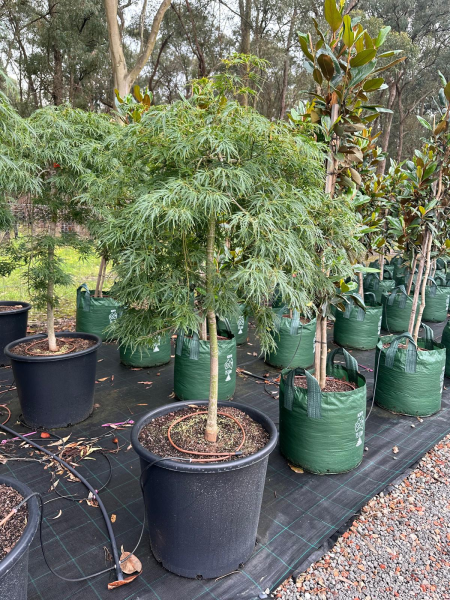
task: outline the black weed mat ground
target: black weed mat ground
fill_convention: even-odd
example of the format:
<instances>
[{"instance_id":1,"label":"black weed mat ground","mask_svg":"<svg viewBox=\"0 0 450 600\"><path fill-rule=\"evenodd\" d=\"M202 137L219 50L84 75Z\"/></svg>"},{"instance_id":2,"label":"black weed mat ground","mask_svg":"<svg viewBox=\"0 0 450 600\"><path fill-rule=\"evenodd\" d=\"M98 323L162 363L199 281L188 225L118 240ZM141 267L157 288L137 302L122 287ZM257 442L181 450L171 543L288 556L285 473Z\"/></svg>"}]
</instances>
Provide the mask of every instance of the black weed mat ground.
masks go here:
<instances>
[{"instance_id":1,"label":"black weed mat ground","mask_svg":"<svg viewBox=\"0 0 450 600\"><path fill-rule=\"evenodd\" d=\"M438 415L422 420L395 415L374 407L367 424L364 460L358 468L347 474L322 476L294 473L277 450L270 457L257 542L253 556L240 571L219 580L188 580L169 573L154 560L145 537L136 553L143 563L143 574L131 584L114 591L107 591L108 575L79 583L68 583L60 580L48 571L43 560L38 535L33 542L30 554L28 600L93 600L111 597L115 600L189 600L213 598L217 600L255 600L267 588L273 589L300 567L305 568L305 561L371 498L404 472L450 431L449 391L444 391L443 409ZM171 402L173 364L158 368L133 371L120 365L116 345L110 344L102 347L99 352L98 379L109 378L97 384L95 402L99 405L90 419L72 429L74 438L97 436L105 431L101 424L135 419L150 409ZM105 568L105 550L110 548L99 509L62 499L45 504L44 541L49 561L56 570L66 577L81 577ZM143 515L143 505L138 481L139 465L133 449L110 455L112 466L112 479L102 496L109 514L116 516L114 527L118 543L128 551L134 548L140 532ZM238 378L235 400L259 408L278 423L278 403L268 392L277 389L250 378ZM46 501L56 498L55 492L49 492L51 475L38 463L9 462L0 466L0 473L16 477L44 495ZM98 489L108 478L109 469L106 458L97 455L96 460L83 461L83 472ZM13 428L20 411L15 391L1 394L0 403L8 403L13 415L9 423ZM60 479L59 492L86 495L81 485ZM238 363L253 359L255 344L242 346L238 351ZM373 369L374 351L353 353L363 366ZM260 360L244 368L260 376L269 369ZM0 386L12 381L11 369L0 369ZM120 442L128 448L130 429L116 432ZM371 398L373 373L360 367L366 377ZM60 436L68 435L68 430L57 430ZM113 443L108 439L103 446L111 448ZM396 455L391 451L395 445L400 450ZM442 329L435 327L438 339ZM153 381L151 386L140 382Z\"/></svg>"}]
</instances>

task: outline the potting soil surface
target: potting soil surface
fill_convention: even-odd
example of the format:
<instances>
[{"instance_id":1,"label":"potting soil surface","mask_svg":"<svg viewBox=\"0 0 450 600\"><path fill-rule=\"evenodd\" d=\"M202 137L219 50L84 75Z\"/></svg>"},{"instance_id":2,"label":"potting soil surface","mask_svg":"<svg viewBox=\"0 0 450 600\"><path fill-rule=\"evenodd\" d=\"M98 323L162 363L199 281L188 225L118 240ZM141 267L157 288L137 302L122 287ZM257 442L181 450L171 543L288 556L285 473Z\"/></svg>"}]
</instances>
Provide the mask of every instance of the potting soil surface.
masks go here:
<instances>
[{"instance_id":1,"label":"potting soil surface","mask_svg":"<svg viewBox=\"0 0 450 600\"><path fill-rule=\"evenodd\" d=\"M143 565L143 574L130 584L108 592L107 585L113 577L112 573L78 583L64 582L49 572L43 560L38 535L33 541L30 552L28 600L93 600L111 597L116 600L191 600L212 598L218 600L256 600L263 597L266 589L274 590L285 579L306 569L368 500L398 478L426 452L450 431L450 392L444 389L442 410L438 414L422 420L390 413L374 406L367 422L364 459L359 467L346 474L321 476L294 472L277 449L270 457L255 551L242 569L218 580L189 580L169 573L153 557L145 535L136 553ZM45 501L43 534L47 557L54 569L65 577L82 577L106 568L110 547L103 520L98 508L60 498L51 490L51 475L37 462L8 461L0 466L0 473L16 477L43 495ZM103 424L135 420L145 412L173 401L173 358L169 365L150 369L132 370L121 365L116 344L104 344L99 351L94 414L87 420L71 429L55 431L62 437L72 434L72 439L97 437L109 431ZM101 495L112 521L118 544L130 552L138 540L143 518L143 505L139 483L139 460L129 445L130 428L111 430L114 436L103 439L99 444L109 449L116 447L111 438L117 436L121 449L118 453L108 455L112 465L112 478ZM278 388L253 378L239 376L234 400L258 408L278 423ZM13 380L11 369L1 368L0 376L0 404L7 404L13 413L8 425L23 433L28 430L16 422L20 412L16 391L7 389ZM107 459L94 453L95 460L84 460L79 470L99 489L108 479L109 471ZM374 351L353 352L368 385L368 412L371 407L373 373L374 363ZM82 485L60 477L57 488L61 494L87 495ZM238 347L238 365L253 360L258 347L251 335L251 343ZM257 375L279 373L259 360L243 367ZM444 325L433 326L438 340ZM18 449L17 456L29 456L28 449Z\"/></svg>"}]
</instances>

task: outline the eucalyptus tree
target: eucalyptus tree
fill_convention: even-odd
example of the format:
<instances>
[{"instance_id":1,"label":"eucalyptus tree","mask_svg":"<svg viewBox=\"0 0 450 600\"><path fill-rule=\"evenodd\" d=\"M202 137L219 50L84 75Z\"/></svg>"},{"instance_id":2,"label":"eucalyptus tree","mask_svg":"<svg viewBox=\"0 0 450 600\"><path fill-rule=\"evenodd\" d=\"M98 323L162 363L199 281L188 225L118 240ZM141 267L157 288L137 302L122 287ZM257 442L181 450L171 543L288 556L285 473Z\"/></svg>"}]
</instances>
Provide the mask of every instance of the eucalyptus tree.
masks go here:
<instances>
[{"instance_id":1,"label":"eucalyptus tree","mask_svg":"<svg viewBox=\"0 0 450 600\"><path fill-rule=\"evenodd\" d=\"M143 342L143 335L149 341L164 332L177 331L190 335L204 331L203 322L207 318L210 346L210 386L208 414L205 437L213 442L217 435L218 353L216 317L237 316L241 300L252 310L263 351L275 347L271 331L275 317L267 302L277 285L289 306L308 314L310 300L321 281L315 263L315 251L325 234L320 227L328 223L330 212L340 210L321 192L323 179L322 150L307 136L293 136L287 123L272 122L234 99L252 91L231 73L231 68L250 60L253 65L261 64L254 58L237 56L226 63L223 73L212 78L193 81L192 96L167 106L153 106L143 113L140 121L123 128L116 145L115 166L108 178L91 187L90 193L99 202L108 194L117 198L117 209L105 215L103 238L111 250L118 276L114 289L115 297L128 308L118 324L127 334L127 341Z\"/></svg>"}]
</instances>

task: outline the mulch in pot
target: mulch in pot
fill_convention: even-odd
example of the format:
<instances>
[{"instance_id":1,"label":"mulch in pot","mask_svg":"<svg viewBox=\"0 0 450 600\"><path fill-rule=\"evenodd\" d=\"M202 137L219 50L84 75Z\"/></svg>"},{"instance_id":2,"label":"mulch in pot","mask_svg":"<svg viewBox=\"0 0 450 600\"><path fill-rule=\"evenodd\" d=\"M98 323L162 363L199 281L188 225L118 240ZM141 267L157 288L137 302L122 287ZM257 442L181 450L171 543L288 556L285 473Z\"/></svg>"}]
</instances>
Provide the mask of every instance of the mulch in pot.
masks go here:
<instances>
[{"instance_id":1,"label":"mulch in pot","mask_svg":"<svg viewBox=\"0 0 450 600\"><path fill-rule=\"evenodd\" d=\"M51 352L48 348L48 341L46 338L41 340L35 341L23 342L15 346L11 349L11 353L23 356L52 356L60 354L69 354L81 351L89 348L95 345L97 341L89 339L64 337L65 338L57 338L58 352Z\"/></svg>"},{"instance_id":2,"label":"mulch in pot","mask_svg":"<svg viewBox=\"0 0 450 600\"><path fill-rule=\"evenodd\" d=\"M233 407L227 407L219 406L219 412L223 412L232 416L240 422L245 432L245 441L240 450L240 454L224 458L214 454L219 453L235 452L242 442L242 430L236 422L225 416L218 414L218 438L216 443L207 442L204 438L207 414L195 414L207 410L207 406L192 407L174 411L153 420L142 429L139 435L139 440L143 447L161 457L174 457L198 459L203 457L195 454L187 454L176 449L170 442L168 436L168 430L171 424L181 417L191 414L196 416L184 420L174 425L171 431L171 438L178 447L195 452L208 452L207 459L216 459L221 462L238 459L255 453L266 445L270 441L268 432L245 413Z\"/></svg>"},{"instance_id":3,"label":"mulch in pot","mask_svg":"<svg viewBox=\"0 0 450 600\"><path fill-rule=\"evenodd\" d=\"M0 312L14 312L24 308L24 306L22 305L13 305L1 306L0 304Z\"/></svg>"},{"instance_id":4,"label":"mulch in pot","mask_svg":"<svg viewBox=\"0 0 450 600\"><path fill-rule=\"evenodd\" d=\"M327 377L325 387L320 391L325 392L342 392L351 391L357 389L357 387L354 383L347 381L331 377ZM307 389L307 383L306 376L296 376L294 380L294 386L302 388Z\"/></svg>"},{"instance_id":5,"label":"mulch in pot","mask_svg":"<svg viewBox=\"0 0 450 600\"><path fill-rule=\"evenodd\" d=\"M0 561L4 559L7 554L11 551L20 539L27 524L28 510L25 503L19 510L0 527ZM22 495L11 487L3 484L0 484L0 523L23 499Z\"/></svg>"}]
</instances>

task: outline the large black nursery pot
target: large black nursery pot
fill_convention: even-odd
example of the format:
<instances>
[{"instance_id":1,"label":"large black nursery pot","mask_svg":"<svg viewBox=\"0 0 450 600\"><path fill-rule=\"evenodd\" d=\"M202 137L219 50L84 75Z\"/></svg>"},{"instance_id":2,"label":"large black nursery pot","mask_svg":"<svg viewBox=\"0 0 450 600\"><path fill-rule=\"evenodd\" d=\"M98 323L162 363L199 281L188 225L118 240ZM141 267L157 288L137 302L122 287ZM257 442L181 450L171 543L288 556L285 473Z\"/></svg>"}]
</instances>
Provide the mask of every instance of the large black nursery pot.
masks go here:
<instances>
[{"instance_id":1,"label":"large black nursery pot","mask_svg":"<svg viewBox=\"0 0 450 600\"><path fill-rule=\"evenodd\" d=\"M0 307L11 306L21 306L22 308L10 311L0 311L0 366L9 365L10 361L4 352L4 348L11 342L18 339L26 336L28 317L28 312L31 308L31 305L25 302L19 301L0 301Z\"/></svg>"},{"instance_id":2,"label":"large black nursery pot","mask_svg":"<svg viewBox=\"0 0 450 600\"><path fill-rule=\"evenodd\" d=\"M141 477L151 548L156 559L169 571L188 578L215 578L232 572L248 560L254 551L268 460L277 443L277 430L272 421L261 412L251 407L229 402L218 405L238 408L264 427L271 436L266 446L253 455L233 461L213 463L184 463L174 460L163 460L143 447L138 440L141 429L152 420L173 411L181 410L193 402L177 402L149 412L134 425L131 435L131 442L140 459L141 467ZM208 401L196 401L196 405L204 407Z\"/></svg>"},{"instance_id":3,"label":"large black nursery pot","mask_svg":"<svg viewBox=\"0 0 450 600\"><path fill-rule=\"evenodd\" d=\"M40 507L36 496L27 501L28 515L27 524L19 541L0 563L0 598L3 600L26 600L27 596L29 548L39 525L40 515ZM0 475L0 485L6 485L13 488L22 495L24 499L33 494L28 486L12 478Z\"/></svg>"},{"instance_id":4,"label":"large black nursery pot","mask_svg":"<svg viewBox=\"0 0 450 600\"><path fill-rule=\"evenodd\" d=\"M10 351L21 342L31 342L47 337L42 334L31 336L14 341L5 348L5 353L11 361L23 417L26 423L33 428L51 428L66 427L83 421L92 413L97 361L97 351L102 342L100 338L93 334L70 332L61 332L56 334L56 338L79 338L91 340L95 342L90 348L68 354L37 356L27 356L15 354Z\"/></svg>"}]
</instances>

